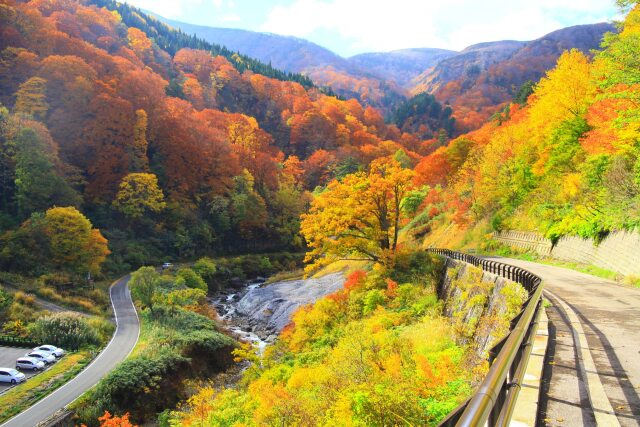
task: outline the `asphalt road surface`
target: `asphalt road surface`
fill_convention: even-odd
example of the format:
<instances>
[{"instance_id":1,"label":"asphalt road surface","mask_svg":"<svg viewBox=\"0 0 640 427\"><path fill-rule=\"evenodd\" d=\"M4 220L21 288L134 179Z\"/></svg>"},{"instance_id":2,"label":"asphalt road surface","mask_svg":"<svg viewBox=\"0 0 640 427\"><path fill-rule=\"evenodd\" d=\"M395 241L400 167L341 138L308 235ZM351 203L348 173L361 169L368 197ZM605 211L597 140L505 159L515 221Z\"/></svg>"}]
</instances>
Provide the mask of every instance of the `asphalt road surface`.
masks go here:
<instances>
[{"instance_id":1,"label":"asphalt road surface","mask_svg":"<svg viewBox=\"0 0 640 427\"><path fill-rule=\"evenodd\" d=\"M16 416L4 423L1 427L25 427L34 426L41 422L46 420L58 411L72 402L93 386L119 363L126 358L134 347L138 339L140 327L138 318L127 287L129 275L117 281L112 287L110 293L117 324L116 331L111 341L92 363L74 378L51 394Z\"/></svg>"},{"instance_id":2,"label":"asphalt road surface","mask_svg":"<svg viewBox=\"0 0 640 427\"><path fill-rule=\"evenodd\" d=\"M640 426L640 289L622 286L608 280L567 269L518 260L499 258L493 259L524 268L540 276L543 280L547 296L554 305L547 309L549 319L549 345L541 395L539 426L588 426L603 425ZM597 387L604 392L598 397Z\"/></svg>"}]
</instances>

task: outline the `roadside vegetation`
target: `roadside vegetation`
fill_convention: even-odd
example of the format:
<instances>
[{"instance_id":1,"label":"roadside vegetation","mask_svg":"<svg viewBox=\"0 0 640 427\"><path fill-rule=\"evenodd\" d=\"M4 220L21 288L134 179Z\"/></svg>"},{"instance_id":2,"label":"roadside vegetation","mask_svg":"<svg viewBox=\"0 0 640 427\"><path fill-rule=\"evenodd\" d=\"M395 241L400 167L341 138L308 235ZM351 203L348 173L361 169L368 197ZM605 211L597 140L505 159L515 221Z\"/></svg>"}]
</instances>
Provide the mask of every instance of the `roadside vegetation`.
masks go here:
<instances>
[{"instance_id":1,"label":"roadside vegetation","mask_svg":"<svg viewBox=\"0 0 640 427\"><path fill-rule=\"evenodd\" d=\"M504 311L484 312L494 282L481 282L482 272L472 268L466 275L458 275L459 269L450 270L452 284L457 290L446 303L438 298L438 290L444 278L442 258L429 256L426 252L403 249L395 253L392 264L369 263L364 270L356 270L349 275L343 289L297 311L277 341L262 354L247 344L233 351L236 359L251 362L239 385L231 388L204 386L186 401L181 410L170 412L168 425L197 426L328 425L344 426L435 425L467 397L486 372L487 349L508 331L510 321L520 310L526 294L518 284L507 285L499 293ZM477 319L473 313L483 313Z\"/></svg>"},{"instance_id":2,"label":"roadside vegetation","mask_svg":"<svg viewBox=\"0 0 640 427\"><path fill-rule=\"evenodd\" d=\"M94 388L74 404L77 420L89 426L98 425L98 419L108 412L116 414L130 413L132 422L142 423L156 418L158 413L167 408L173 408L180 400L188 397L187 388L190 380L209 377L218 372L223 371L233 363L232 351L237 345L234 339L222 333L216 323L216 314L206 300L207 290L212 287L219 268L211 258L198 259L191 267L178 267L159 272L153 267L142 267L132 274L129 285L138 310L141 323L141 333L139 341L131 356L112 371Z\"/></svg>"},{"instance_id":3,"label":"roadside vegetation","mask_svg":"<svg viewBox=\"0 0 640 427\"><path fill-rule=\"evenodd\" d=\"M467 356L464 348L456 344L451 326L442 315L436 291L443 265L422 252L400 254L394 267L388 268L378 265L351 273L342 290L296 312L291 325L282 333L279 340L261 356L247 344L235 351L236 358L249 360L253 364L245 373L240 387L218 390L205 387L189 399L183 411L171 413L172 422L187 426L206 425L395 425L400 424L433 425L471 393L471 375L465 364Z\"/></svg>"}]
</instances>

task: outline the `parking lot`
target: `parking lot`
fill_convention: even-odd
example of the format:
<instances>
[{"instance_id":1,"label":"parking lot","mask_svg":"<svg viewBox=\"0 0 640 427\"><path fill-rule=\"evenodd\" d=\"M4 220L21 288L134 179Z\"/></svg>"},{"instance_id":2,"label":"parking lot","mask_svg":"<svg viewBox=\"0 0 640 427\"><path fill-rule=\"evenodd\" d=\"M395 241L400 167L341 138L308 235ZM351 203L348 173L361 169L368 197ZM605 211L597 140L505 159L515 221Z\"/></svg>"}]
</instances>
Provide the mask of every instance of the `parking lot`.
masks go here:
<instances>
[{"instance_id":1,"label":"parking lot","mask_svg":"<svg viewBox=\"0 0 640 427\"><path fill-rule=\"evenodd\" d=\"M31 350L31 348L22 348L8 347L0 346L0 367L5 368L15 368L15 362L17 358L23 356ZM0 383L0 394L4 392L8 389L12 387L12 385L7 383ZM37 372L24 370L23 373L29 378L38 373Z\"/></svg>"}]
</instances>

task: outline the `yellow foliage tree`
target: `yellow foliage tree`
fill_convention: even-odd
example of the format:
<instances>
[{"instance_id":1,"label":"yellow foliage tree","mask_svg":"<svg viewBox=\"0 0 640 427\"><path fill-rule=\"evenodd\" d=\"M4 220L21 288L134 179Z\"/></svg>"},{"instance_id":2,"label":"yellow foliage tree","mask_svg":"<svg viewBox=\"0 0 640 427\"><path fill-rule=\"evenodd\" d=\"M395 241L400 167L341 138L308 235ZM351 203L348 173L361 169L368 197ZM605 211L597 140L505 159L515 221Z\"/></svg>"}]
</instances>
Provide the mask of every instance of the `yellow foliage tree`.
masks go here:
<instances>
[{"instance_id":1,"label":"yellow foliage tree","mask_svg":"<svg viewBox=\"0 0 640 427\"><path fill-rule=\"evenodd\" d=\"M48 210L45 215L44 222L44 229L49 240L51 260L56 267L78 273L83 273L87 272L98 273L100 266L110 252L106 240L97 229L93 229L91 223L83 214L73 207L56 207Z\"/></svg>"},{"instance_id":2,"label":"yellow foliage tree","mask_svg":"<svg viewBox=\"0 0 640 427\"><path fill-rule=\"evenodd\" d=\"M302 216L301 231L308 243L310 250L307 254L306 261L313 261L307 268L311 270L339 259L358 259L383 262L386 257L395 253L402 213L400 206L402 200L412 187L413 170L405 169L393 158L380 158L371 163L369 173L358 173L346 176L342 182L334 181L313 202L309 213Z\"/></svg>"},{"instance_id":3,"label":"yellow foliage tree","mask_svg":"<svg viewBox=\"0 0 640 427\"><path fill-rule=\"evenodd\" d=\"M148 120L147 113L142 109L136 110L136 122L134 128L134 139L133 144L130 148L131 166L131 170L137 172L143 172L148 170L148 164L147 149L148 145L146 133L147 132Z\"/></svg>"},{"instance_id":4,"label":"yellow foliage tree","mask_svg":"<svg viewBox=\"0 0 640 427\"><path fill-rule=\"evenodd\" d=\"M146 173L133 173L126 175L120 185L120 188L113 203L114 207L127 216L134 219L142 217L146 211L158 212L164 209L166 205L162 191L159 186L157 178L154 174Z\"/></svg>"},{"instance_id":5,"label":"yellow foliage tree","mask_svg":"<svg viewBox=\"0 0 640 427\"><path fill-rule=\"evenodd\" d=\"M15 111L17 114L36 119L43 120L46 116L49 106L46 100L46 80L38 77L32 77L20 85L18 90L15 95L16 97Z\"/></svg>"},{"instance_id":6,"label":"yellow foliage tree","mask_svg":"<svg viewBox=\"0 0 640 427\"><path fill-rule=\"evenodd\" d=\"M533 129L548 129L556 126L561 122L584 114L588 105L593 99L596 92L596 86L592 78L590 61L582 52L576 49L563 53L558 60L556 67L548 72L546 77L542 78L535 89L534 96L530 111L530 116L533 122Z\"/></svg>"}]
</instances>

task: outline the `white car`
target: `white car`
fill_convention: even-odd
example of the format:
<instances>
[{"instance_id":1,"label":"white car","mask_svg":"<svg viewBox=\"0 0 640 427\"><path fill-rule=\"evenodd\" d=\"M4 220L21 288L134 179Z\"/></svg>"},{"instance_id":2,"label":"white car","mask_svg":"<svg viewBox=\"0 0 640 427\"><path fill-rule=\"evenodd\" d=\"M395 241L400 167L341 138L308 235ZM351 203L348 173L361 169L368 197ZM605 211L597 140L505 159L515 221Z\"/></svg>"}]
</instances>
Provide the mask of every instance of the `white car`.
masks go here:
<instances>
[{"instance_id":1,"label":"white car","mask_svg":"<svg viewBox=\"0 0 640 427\"><path fill-rule=\"evenodd\" d=\"M21 357L16 360L16 369L24 370L28 370L39 371L45 369L45 363L37 359L30 357Z\"/></svg>"},{"instance_id":2,"label":"white car","mask_svg":"<svg viewBox=\"0 0 640 427\"><path fill-rule=\"evenodd\" d=\"M33 351L29 353L25 355L25 356L37 359L38 360L43 362L48 365L53 363L57 360L56 359L54 355L50 353L42 351Z\"/></svg>"},{"instance_id":3,"label":"white car","mask_svg":"<svg viewBox=\"0 0 640 427\"><path fill-rule=\"evenodd\" d=\"M43 345L33 349L33 351L41 351L53 354L56 358L61 358L65 353L63 349L56 347L52 345Z\"/></svg>"},{"instance_id":4,"label":"white car","mask_svg":"<svg viewBox=\"0 0 640 427\"><path fill-rule=\"evenodd\" d=\"M23 382L26 380L25 374L20 372L15 369L9 368L0 368L0 382L15 384Z\"/></svg>"},{"instance_id":5,"label":"white car","mask_svg":"<svg viewBox=\"0 0 640 427\"><path fill-rule=\"evenodd\" d=\"M167 269L171 269L173 266L173 264L169 262L166 262L162 264L162 268L163 270Z\"/></svg>"}]
</instances>

